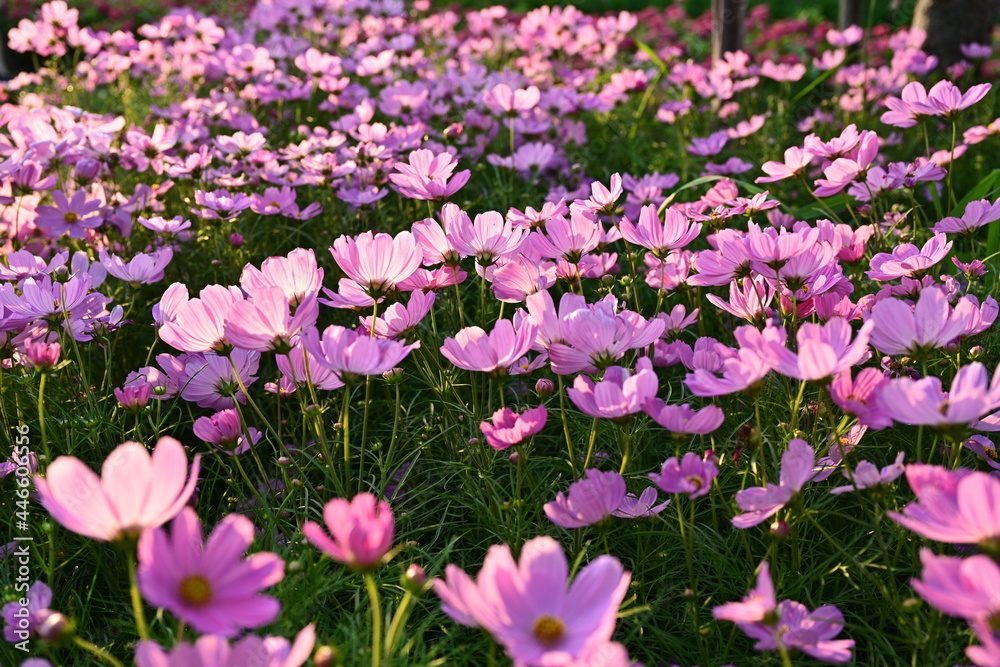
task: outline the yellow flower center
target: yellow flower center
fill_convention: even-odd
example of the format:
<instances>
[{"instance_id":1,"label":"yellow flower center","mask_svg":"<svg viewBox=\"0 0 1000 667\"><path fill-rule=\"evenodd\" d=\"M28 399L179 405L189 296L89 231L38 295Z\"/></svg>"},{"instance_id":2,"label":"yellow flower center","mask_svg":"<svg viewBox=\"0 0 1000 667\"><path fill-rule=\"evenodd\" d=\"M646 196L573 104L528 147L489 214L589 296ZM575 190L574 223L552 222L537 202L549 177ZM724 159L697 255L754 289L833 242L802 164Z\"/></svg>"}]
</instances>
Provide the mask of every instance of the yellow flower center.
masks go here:
<instances>
[{"instance_id":1,"label":"yellow flower center","mask_svg":"<svg viewBox=\"0 0 1000 667\"><path fill-rule=\"evenodd\" d=\"M703 484L702 478L696 475L690 475L685 478L697 489L701 488Z\"/></svg>"},{"instance_id":2,"label":"yellow flower center","mask_svg":"<svg viewBox=\"0 0 1000 667\"><path fill-rule=\"evenodd\" d=\"M64 214L64 218L65 222L70 223L74 223L79 220L79 216L75 212L69 211Z\"/></svg>"},{"instance_id":3,"label":"yellow flower center","mask_svg":"<svg viewBox=\"0 0 1000 667\"><path fill-rule=\"evenodd\" d=\"M203 577L199 575L192 575L184 578L181 582L179 593L181 598L187 603L193 606L202 606L208 603L213 597L210 583Z\"/></svg>"},{"instance_id":4,"label":"yellow flower center","mask_svg":"<svg viewBox=\"0 0 1000 667\"><path fill-rule=\"evenodd\" d=\"M562 621L557 618L547 615L541 615L534 623L532 629L533 636L543 645L547 647L555 646L564 636L566 628Z\"/></svg>"}]
</instances>

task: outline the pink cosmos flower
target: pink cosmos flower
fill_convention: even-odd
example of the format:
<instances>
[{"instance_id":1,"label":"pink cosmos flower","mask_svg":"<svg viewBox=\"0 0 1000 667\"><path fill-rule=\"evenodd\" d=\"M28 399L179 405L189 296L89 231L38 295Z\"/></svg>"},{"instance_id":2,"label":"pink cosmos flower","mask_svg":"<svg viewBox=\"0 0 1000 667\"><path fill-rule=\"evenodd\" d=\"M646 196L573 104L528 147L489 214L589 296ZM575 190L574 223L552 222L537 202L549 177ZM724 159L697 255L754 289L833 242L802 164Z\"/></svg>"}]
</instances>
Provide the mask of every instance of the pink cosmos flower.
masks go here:
<instances>
[{"instance_id":1,"label":"pink cosmos flower","mask_svg":"<svg viewBox=\"0 0 1000 667\"><path fill-rule=\"evenodd\" d=\"M570 398L576 407L589 416L600 418L616 419L640 412L650 399L654 397L658 388L658 380L649 357L641 357L636 364L637 371L634 375L627 369L617 366L612 366L606 370L602 379L596 383L587 376L581 375L576 378L573 386L567 390Z\"/></svg>"},{"instance_id":2,"label":"pink cosmos flower","mask_svg":"<svg viewBox=\"0 0 1000 667\"><path fill-rule=\"evenodd\" d=\"M794 439L789 442L787 450L782 454L779 485L770 483L765 487L751 487L743 489L736 494L736 501L743 514L735 516L732 520L734 526L743 529L758 525L775 514L789 502L815 474L815 454L813 449L804 439Z\"/></svg>"},{"instance_id":3,"label":"pink cosmos flower","mask_svg":"<svg viewBox=\"0 0 1000 667\"><path fill-rule=\"evenodd\" d=\"M362 376L379 375L397 366L412 350L420 347L419 341L406 345L396 341L373 337L335 324L325 329L321 337L317 329L308 329L300 335L304 347L320 365L335 373L342 382L347 382Z\"/></svg>"},{"instance_id":4,"label":"pink cosmos flower","mask_svg":"<svg viewBox=\"0 0 1000 667\"><path fill-rule=\"evenodd\" d=\"M1000 597L996 594L1000 589L1000 568L994 559L986 555L973 555L967 558L948 556L936 556L930 549L921 548L920 555L923 568L920 579L911 580L914 589L930 604L944 613L971 621L988 621L1000 613Z\"/></svg>"},{"instance_id":5,"label":"pink cosmos flower","mask_svg":"<svg viewBox=\"0 0 1000 667\"><path fill-rule=\"evenodd\" d=\"M979 361L960 368L955 375L949 392L943 392L941 380L936 377L927 377L916 380L909 378L894 379L884 385L877 394L877 400L881 411L899 423L921 425L944 429L952 427L966 427L972 425L1000 406L1000 367L991 380L985 367Z\"/></svg>"},{"instance_id":6,"label":"pink cosmos flower","mask_svg":"<svg viewBox=\"0 0 1000 667\"><path fill-rule=\"evenodd\" d=\"M330 500L324 508L324 521L332 536L332 540L319 524L313 521L307 521L302 530L307 540L331 558L353 569L366 570L378 565L391 548L394 537L394 516L389 504L369 493L359 493L350 502L340 497Z\"/></svg>"},{"instance_id":7,"label":"pink cosmos flower","mask_svg":"<svg viewBox=\"0 0 1000 667\"><path fill-rule=\"evenodd\" d=\"M948 80L938 81L928 92L926 99L912 102L911 107L921 113L933 116L942 116L949 118L959 111L967 108L984 98L992 86L988 83L973 85L963 94L958 87Z\"/></svg>"},{"instance_id":8,"label":"pink cosmos flower","mask_svg":"<svg viewBox=\"0 0 1000 667\"><path fill-rule=\"evenodd\" d=\"M226 637L236 636L244 629L264 626L275 620L282 606L276 598L260 595L262 590L278 583L284 577L284 561L275 553L256 553L244 560L241 556L254 540L254 527L250 520L241 515L231 514L224 518L212 532L207 541L203 543L201 522L192 508L184 508L171 524L171 536L161 527L144 532L139 542L138 553L139 562L138 575L139 586L144 598L152 605L166 609L201 633L211 633Z\"/></svg>"},{"instance_id":9,"label":"pink cosmos flower","mask_svg":"<svg viewBox=\"0 0 1000 667\"><path fill-rule=\"evenodd\" d=\"M793 178L798 178L805 174L805 170L814 159L814 155L797 147L790 147L784 151L784 162L767 161L760 167L769 176L763 177L758 177L755 182L760 183L768 183Z\"/></svg>"},{"instance_id":10,"label":"pink cosmos flower","mask_svg":"<svg viewBox=\"0 0 1000 667\"><path fill-rule=\"evenodd\" d=\"M945 217L932 228L934 232L955 233L965 234L970 233L983 226L1000 219L1000 198L992 204L986 199L968 202L961 218L953 217Z\"/></svg>"},{"instance_id":11,"label":"pink cosmos flower","mask_svg":"<svg viewBox=\"0 0 1000 667\"><path fill-rule=\"evenodd\" d=\"M406 163L400 161L395 163L395 168L399 173L390 174L389 178L404 196L419 200L441 200L453 195L467 183L471 175L469 169L454 173L457 163L452 155L446 152L436 155L428 149L420 149L411 152Z\"/></svg>"},{"instance_id":12,"label":"pink cosmos flower","mask_svg":"<svg viewBox=\"0 0 1000 667\"><path fill-rule=\"evenodd\" d=\"M658 494L655 487L647 487L638 497L631 493L626 494L618 508L613 511L612 516L629 519L640 519L658 515L671 503L670 499L657 505Z\"/></svg>"},{"instance_id":13,"label":"pink cosmos flower","mask_svg":"<svg viewBox=\"0 0 1000 667\"><path fill-rule=\"evenodd\" d=\"M707 454L703 459L693 452L687 452L679 462L676 457L672 457L664 462L659 474L653 473L649 475L659 488L668 493L685 493L692 499L705 496L709 493L713 480L719 475L719 469L714 457Z\"/></svg>"},{"instance_id":14,"label":"pink cosmos flower","mask_svg":"<svg viewBox=\"0 0 1000 667\"><path fill-rule=\"evenodd\" d=\"M621 504L626 492L625 479L615 471L602 472L594 469L585 470L586 477L570 484L568 497L559 492L555 501L545 504L544 509L547 517L554 523L565 528L578 528L597 524L608 518Z\"/></svg>"},{"instance_id":15,"label":"pink cosmos flower","mask_svg":"<svg viewBox=\"0 0 1000 667\"><path fill-rule=\"evenodd\" d=\"M885 100L885 105L889 110L881 115L881 122L901 128L913 127L921 116L927 115L925 111L917 107L915 103L925 102L927 98L927 92L922 83L914 81L903 87L900 99L889 95Z\"/></svg>"},{"instance_id":16,"label":"pink cosmos flower","mask_svg":"<svg viewBox=\"0 0 1000 667\"><path fill-rule=\"evenodd\" d=\"M845 318L835 317L824 324L804 323L797 333L798 352L793 353L777 340L770 340L763 343L759 352L775 370L784 375L802 380L822 380L838 374L863 361L869 355L868 346L869 334L876 323L869 321L862 326L852 341L852 328Z\"/></svg>"},{"instance_id":17,"label":"pink cosmos flower","mask_svg":"<svg viewBox=\"0 0 1000 667\"><path fill-rule=\"evenodd\" d=\"M490 110L507 115L517 115L522 112L529 111L537 106L541 98L539 89L535 86L530 86L525 89L513 89L505 83L500 83L483 93L482 99L484 103Z\"/></svg>"},{"instance_id":18,"label":"pink cosmos flower","mask_svg":"<svg viewBox=\"0 0 1000 667\"><path fill-rule=\"evenodd\" d=\"M1000 667L1000 639L996 635L988 622L980 620L970 621L970 625L983 645L979 646L971 646L966 649L966 655L976 665L980 667Z\"/></svg>"},{"instance_id":19,"label":"pink cosmos flower","mask_svg":"<svg viewBox=\"0 0 1000 667\"><path fill-rule=\"evenodd\" d=\"M840 157L824 168L824 178L816 180L815 196L822 198L837 194L854 182L863 180L868 169L874 162L878 154L878 136L873 132L865 130L860 133L858 147L850 152L847 157Z\"/></svg>"},{"instance_id":20,"label":"pink cosmos flower","mask_svg":"<svg viewBox=\"0 0 1000 667\"><path fill-rule=\"evenodd\" d=\"M169 437L160 437L151 457L145 446L135 442L126 442L118 447L105 459L100 479L76 457L60 456L48 467L45 477L35 476L35 483L41 502L57 522L73 532L102 541L114 541L127 537L136 537L146 529L160 526L177 515L194 492L200 465L200 454L195 456L189 472L186 453L179 442Z\"/></svg>"},{"instance_id":21,"label":"pink cosmos flower","mask_svg":"<svg viewBox=\"0 0 1000 667\"><path fill-rule=\"evenodd\" d=\"M238 287L225 287L218 285L209 285L200 292L199 298L189 299L186 294L175 294L171 308L172 319L164 322L159 329L159 336L166 343L181 351L192 352L222 351L229 345L225 338L224 323L231 308L245 297Z\"/></svg>"},{"instance_id":22,"label":"pink cosmos flower","mask_svg":"<svg viewBox=\"0 0 1000 667\"><path fill-rule=\"evenodd\" d=\"M502 450L521 443L541 431L547 420L547 412L543 404L519 414L508 408L504 408L495 412L490 421L484 421L480 423L480 429L489 445L495 449Z\"/></svg>"},{"instance_id":23,"label":"pink cosmos flower","mask_svg":"<svg viewBox=\"0 0 1000 667\"><path fill-rule=\"evenodd\" d=\"M952 472L943 467L917 463L906 466L907 479L918 500L906 505L901 513L889 511L889 516L898 523L908 529L930 539L951 544L978 544L985 552L994 553L1000 548L1000 479L987 473L961 469Z\"/></svg>"},{"instance_id":24,"label":"pink cosmos flower","mask_svg":"<svg viewBox=\"0 0 1000 667\"><path fill-rule=\"evenodd\" d=\"M22 348L24 361L36 370L43 371L52 369L58 364L61 352L61 345L57 342L49 342L46 339L26 340Z\"/></svg>"},{"instance_id":25,"label":"pink cosmos flower","mask_svg":"<svg viewBox=\"0 0 1000 667\"><path fill-rule=\"evenodd\" d=\"M68 231L71 238L82 239L86 237L87 230L95 228L102 224L103 220L100 215L96 215L101 207L101 202L97 200L88 201L86 191L81 189L76 191L69 200L62 190L52 191L54 206L37 206L35 225L53 238L58 237Z\"/></svg>"},{"instance_id":26,"label":"pink cosmos flower","mask_svg":"<svg viewBox=\"0 0 1000 667\"><path fill-rule=\"evenodd\" d=\"M943 233L937 233L919 249L913 244L906 243L896 246L891 253L878 253L872 259L870 265L872 269L866 272L869 278L880 281L888 281L903 277L921 278L928 270L946 257L950 251L953 244Z\"/></svg>"},{"instance_id":27,"label":"pink cosmos flower","mask_svg":"<svg viewBox=\"0 0 1000 667\"><path fill-rule=\"evenodd\" d=\"M833 46L838 47L846 47L860 42L864 33L863 28L857 25L852 25L842 31L838 31L833 29L828 30L825 36L827 41Z\"/></svg>"},{"instance_id":28,"label":"pink cosmos flower","mask_svg":"<svg viewBox=\"0 0 1000 667\"><path fill-rule=\"evenodd\" d=\"M622 180L620 173L616 173L611 176L608 187L597 181L591 182L591 197L585 200L578 200L573 203L587 210L606 214L610 214L614 209L618 200L623 193Z\"/></svg>"},{"instance_id":29,"label":"pink cosmos flower","mask_svg":"<svg viewBox=\"0 0 1000 667\"><path fill-rule=\"evenodd\" d=\"M736 338L742 344L735 356L723 360L722 376L720 377L706 369L697 369L685 378L684 383L694 395L704 397L730 394L750 388L762 380L773 368L757 351L761 343L761 333L748 324L736 330ZM769 328L764 333L785 330ZM779 343L784 341L779 338Z\"/></svg>"},{"instance_id":30,"label":"pink cosmos flower","mask_svg":"<svg viewBox=\"0 0 1000 667\"><path fill-rule=\"evenodd\" d=\"M107 269L110 274L120 279L133 284L156 283L163 279L165 267L172 261L173 251L169 248L165 248L152 254L137 253L132 260L127 262L115 255L110 255L103 249L99 252L100 261Z\"/></svg>"},{"instance_id":31,"label":"pink cosmos flower","mask_svg":"<svg viewBox=\"0 0 1000 667\"><path fill-rule=\"evenodd\" d=\"M553 538L542 536L528 541L522 549L519 563L515 562L507 545L491 547L476 581L455 565L446 566L446 578L433 580L434 591L442 598L442 610L459 624L483 627L501 644L517 665L586 665L590 667L606 664L596 660L585 661L607 646L614 631L618 608L627 592L630 576L615 558L603 554L581 569L573 582L569 584L569 567L562 549Z\"/></svg>"},{"instance_id":32,"label":"pink cosmos flower","mask_svg":"<svg viewBox=\"0 0 1000 667\"><path fill-rule=\"evenodd\" d=\"M342 387L344 383L335 372L320 363L316 359L305 347L301 341L286 355L276 355L275 360L278 368L282 375L282 388L290 392L301 386L306 386L310 383L317 389L329 391Z\"/></svg>"},{"instance_id":33,"label":"pink cosmos flower","mask_svg":"<svg viewBox=\"0 0 1000 667\"><path fill-rule=\"evenodd\" d=\"M693 224L681 213L675 209L666 208L664 220L661 224L657 211L658 207L651 204L641 208L637 226L624 216L619 222L618 226L624 239L629 242L648 249L659 258L665 258L668 253L686 246L699 235L702 226L699 222Z\"/></svg>"},{"instance_id":34,"label":"pink cosmos flower","mask_svg":"<svg viewBox=\"0 0 1000 667\"><path fill-rule=\"evenodd\" d=\"M297 248L284 257L280 256L273 256L264 260L260 269L250 264L245 265L240 277L240 285L251 297L263 288L274 287L282 289L290 305L297 306L310 295L317 293L322 286L324 271L318 267L314 251L310 249Z\"/></svg>"},{"instance_id":35,"label":"pink cosmos flower","mask_svg":"<svg viewBox=\"0 0 1000 667\"><path fill-rule=\"evenodd\" d=\"M871 319L874 323L870 340L871 344L883 353L890 355L918 355L946 346L962 335L977 310L974 304L966 298L961 300L953 310L949 303L948 296L943 288L931 286L920 291L920 296L914 309L900 299L890 297L877 302L871 312Z\"/></svg>"},{"instance_id":36,"label":"pink cosmos flower","mask_svg":"<svg viewBox=\"0 0 1000 667\"><path fill-rule=\"evenodd\" d=\"M396 285L412 275L420 266L423 254L410 231L402 231L394 237L387 234L368 231L361 234L355 238L344 235L336 239L330 251L339 267L369 295L374 298L394 289Z\"/></svg>"},{"instance_id":37,"label":"pink cosmos flower","mask_svg":"<svg viewBox=\"0 0 1000 667\"><path fill-rule=\"evenodd\" d=\"M215 635L203 635L193 644L183 641L177 643L168 653L152 640L140 641L137 647L135 659L137 667L249 667L300 667L308 661L315 643L314 625L310 624L299 632L293 644L280 637L261 637L248 635L240 639L232 645L223 637Z\"/></svg>"},{"instance_id":38,"label":"pink cosmos flower","mask_svg":"<svg viewBox=\"0 0 1000 667\"><path fill-rule=\"evenodd\" d=\"M713 608L712 613L714 618L718 620L726 620L738 623L756 623L763 622L773 616L778 606L773 583L770 576L768 563L765 559L760 565L757 576L757 584L755 588L751 589L741 602L726 603Z\"/></svg>"},{"instance_id":39,"label":"pink cosmos flower","mask_svg":"<svg viewBox=\"0 0 1000 667\"><path fill-rule=\"evenodd\" d=\"M530 349L535 340L538 328L536 324L529 319L523 319L516 328L510 320L499 320L489 334L477 326L467 327L459 331L454 338L446 338L440 350L441 354L456 366L463 369L500 375L506 375L511 367Z\"/></svg>"},{"instance_id":40,"label":"pink cosmos flower","mask_svg":"<svg viewBox=\"0 0 1000 667\"><path fill-rule=\"evenodd\" d=\"M120 388L114 388L113 393L120 406L128 410L133 410L140 411L150 402L153 392L153 386L148 383L139 384L137 383Z\"/></svg>"},{"instance_id":41,"label":"pink cosmos flower","mask_svg":"<svg viewBox=\"0 0 1000 667\"><path fill-rule=\"evenodd\" d=\"M880 389L888 380L882 370L877 368L864 368L853 380L849 369L837 375L829 386L830 398L846 413L857 417L860 424L876 430L881 430L892 425L892 418L882 412L876 398Z\"/></svg>"},{"instance_id":42,"label":"pink cosmos flower","mask_svg":"<svg viewBox=\"0 0 1000 667\"><path fill-rule=\"evenodd\" d=\"M668 405L658 398L653 398L644 405L643 410L658 424L674 434L705 434L713 432L722 425L725 415L721 408L710 404L700 410L693 410L689 404L677 405Z\"/></svg>"},{"instance_id":43,"label":"pink cosmos flower","mask_svg":"<svg viewBox=\"0 0 1000 667\"><path fill-rule=\"evenodd\" d=\"M564 375L580 372L594 373L620 359L628 350L644 348L658 339L665 327L663 320L655 319L648 321L630 310L615 315L613 305L607 301L603 301L593 307L580 307L563 316L563 302L560 303L558 330L554 340L549 338L548 350L551 358L553 372ZM546 306L552 302L548 294L538 293L527 298L526 302L533 321L540 322L551 319L552 311ZM545 335L545 325L540 336Z\"/></svg>"},{"instance_id":44,"label":"pink cosmos flower","mask_svg":"<svg viewBox=\"0 0 1000 667\"><path fill-rule=\"evenodd\" d=\"M905 467L902 463L905 452L899 452L893 464L888 465L880 471L874 464L864 460L859 462L853 472L843 471L844 476L853 483L843 486L837 487L831 490L831 494L838 495L856 490L867 489L888 484L895 480L903 474Z\"/></svg>"},{"instance_id":45,"label":"pink cosmos flower","mask_svg":"<svg viewBox=\"0 0 1000 667\"><path fill-rule=\"evenodd\" d=\"M474 222L470 221L468 215L459 210L450 225L446 224L449 238L457 251L464 256L475 256L480 265L487 266L493 263L497 257L513 253L518 250L526 237L528 230L522 227L515 227L498 212L490 211L476 215Z\"/></svg>"},{"instance_id":46,"label":"pink cosmos flower","mask_svg":"<svg viewBox=\"0 0 1000 667\"><path fill-rule=\"evenodd\" d=\"M596 248L601 240L602 229L592 213L578 208L573 208L569 219L561 216L549 220L546 224L544 232L535 231L529 237L536 252L546 258L560 258L572 263L578 263L583 256Z\"/></svg>"},{"instance_id":47,"label":"pink cosmos flower","mask_svg":"<svg viewBox=\"0 0 1000 667\"><path fill-rule=\"evenodd\" d=\"M361 330L371 332L373 326L375 335L384 338L404 338L411 334L416 326L423 320L430 311L436 299L436 293L417 290L412 293L406 305L399 303L392 304L373 322L371 316L360 318Z\"/></svg>"},{"instance_id":48,"label":"pink cosmos flower","mask_svg":"<svg viewBox=\"0 0 1000 667\"><path fill-rule=\"evenodd\" d=\"M729 303L714 294L707 294L706 298L714 305L720 309L734 316L753 322L759 320L770 312L769 306L775 294L775 290L764 276L756 275L752 277L745 277L741 281L733 280L729 285Z\"/></svg>"}]
</instances>

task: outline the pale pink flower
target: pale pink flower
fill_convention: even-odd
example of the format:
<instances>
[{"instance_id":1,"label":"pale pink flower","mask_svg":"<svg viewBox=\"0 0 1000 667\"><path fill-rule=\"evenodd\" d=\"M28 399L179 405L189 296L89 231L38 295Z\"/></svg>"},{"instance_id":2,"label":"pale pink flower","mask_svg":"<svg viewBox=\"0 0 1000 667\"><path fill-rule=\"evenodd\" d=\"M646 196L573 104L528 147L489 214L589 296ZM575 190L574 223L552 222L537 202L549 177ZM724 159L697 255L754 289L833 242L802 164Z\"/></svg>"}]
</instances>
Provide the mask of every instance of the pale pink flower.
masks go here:
<instances>
[{"instance_id":1,"label":"pale pink flower","mask_svg":"<svg viewBox=\"0 0 1000 667\"><path fill-rule=\"evenodd\" d=\"M547 420L548 413L542 404L535 408L527 410L519 414L508 408L503 408L495 412L490 421L484 421L480 423L480 429L489 445L495 449L502 450L521 443L542 430Z\"/></svg>"},{"instance_id":2,"label":"pale pink flower","mask_svg":"<svg viewBox=\"0 0 1000 667\"><path fill-rule=\"evenodd\" d=\"M813 449L804 439L794 439L789 442L787 450L782 454L779 484L768 483L766 487L748 487L736 493L736 503L743 512L732 519L733 526L743 529L753 527L765 521L787 505L791 500L815 474L815 454Z\"/></svg>"},{"instance_id":3,"label":"pale pink flower","mask_svg":"<svg viewBox=\"0 0 1000 667\"><path fill-rule=\"evenodd\" d=\"M171 437L160 437L151 456L145 446L135 442L126 442L118 447L105 459L100 479L85 464L75 457L61 456L49 465L45 477L36 476L34 481L41 503L57 522L73 532L102 541L111 541L138 536L146 529L160 526L178 514L195 491L201 456L196 454L189 470L186 454L182 445Z\"/></svg>"},{"instance_id":4,"label":"pale pink flower","mask_svg":"<svg viewBox=\"0 0 1000 667\"><path fill-rule=\"evenodd\" d=\"M379 564L392 547L395 532L393 513L389 504L369 493L359 493L350 502L342 498L334 498L327 503L324 509L324 521L333 538L331 539L318 523L309 520L303 527L302 531L305 538L331 558L353 569L368 570Z\"/></svg>"},{"instance_id":5,"label":"pale pink flower","mask_svg":"<svg viewBox=\"0 0 1000 667\"><path fill-rule=\"evenodd\" d=\"M589 469L585 471L585 477L571 484L569 488L568 497L559 492L555 501L545 504L544 509L547 517L554 523L565 528L577 528L595 525L610 517L621 504L626 492L625 479L615 471L602 472L594 469Z\"/></svg>"},{"instance_id":6,"label":"pale pink flower","mask_svg":"<svg viewBox=\"0 0 1000 667\"><path fill-rule=\"evenodd\" d=\"M648 401L655 396L658 386L658 379L652 368L652 361L647 357L642 357L636 362L637 371L634 375L627 369L617 366L612 366L606 370L602 379L596 383L587 376L581 375L576 378L573 386L567 390L570 398L576 407L589 416L600 418L617 419L639 412Z\"/></svg>"},{"instance_id":7,"label":"pale pink flower","mask_svg":"<svg viewBox=\"0 0 1000 667\"><path fill-rule=\"evenodd\" d=\"M899 452L893 464L888 465L880 471L875 465L866 460L860 461L851 473L844 469L843 474L852 483L847 485L834 488L829 492L836 495L850 492L856 490L867 489L888 484L903 474L905 467L902 463L905 452Z\"/></svg>"},{"instance_id":8,"label":"pale pink flower","mask_svg":"<svg viewBox=\"0 0 1000 667\"><path fill-rule=\"evenodd\" d=\"M530 349L535 340L538 328L536 324L529 319L523 319L517 327L510 320L501 320L496 323L493 330L488 334L478 326L467 327L459 331L454 338L446 338L440 350L442 355L455 365L466 370L502 375L506 375L511 367Z\"/></svg>"},{"instance_id":9,"label":"pale pink flower","mask_svg":"<svg viewBox=\"0 0 1000 667\"><path fill-rule=\"evenodd\" d=\"M423 254L410 231L402 231L394 237L387 234L368 231L361 234L355 238L344 235L338 238L330 250L339 267L370 296L374 298L394 289L396 285L412 275L420 266Z\"/></svg>"}]
</instances>

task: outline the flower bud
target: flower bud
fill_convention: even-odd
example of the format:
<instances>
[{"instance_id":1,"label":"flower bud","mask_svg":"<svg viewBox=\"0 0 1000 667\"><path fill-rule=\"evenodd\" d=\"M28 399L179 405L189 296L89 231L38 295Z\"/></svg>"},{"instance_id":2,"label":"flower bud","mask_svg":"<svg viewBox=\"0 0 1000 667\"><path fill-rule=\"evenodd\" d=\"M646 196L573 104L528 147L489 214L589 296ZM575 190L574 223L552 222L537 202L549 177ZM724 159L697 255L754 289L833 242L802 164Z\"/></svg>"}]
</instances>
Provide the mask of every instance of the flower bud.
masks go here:
<instances>
[{"instance_id":1,"label":"flower bud","mask_svg":"<svg viewBox=\"0 0 1000 667\"><path fill-rule=\"evenodd\" d=\"M401 383L404 377L404 370L398 366L383 373L382 376L385 381L391 384L396 384Z\"/></svg>"},{"instance_id":2,"label":"flower bud","mask_svg":"<svg viewBox=\"0 0 1000 667\"><path fill-rule=\"evenodd\" d=\"M238 233L234 233L230 235L228 240L230 245L235 248L241 247L244 243L244 237Z\"/></svg>"},{"instance_id":3,"label":"flower bud","mask_svg":"<svg viewBox=\"0 0 1000 667\"><path fill-rule=\"evenodd\" d=\"M339 653L335 648L328 645L324 645L317 648L313 656L313 662L316 667L333 667L340 664L340 657Z\"/></svg>"},{"instance_id":4,"label":"flower bud","mask_svg":"<svg viewBox=\"0 0 1000 667\"><path fill-rule=\"evenodd\" d=\"M41 640L53 642L58 641L70 635L73 631L72 624L66 616L58 612L52 612L37 626L36 631Z\"/></svg>"},{"instance_id":5,"label":"flower bud","mask_svg":"<svg viewBox=\"0 0 1000 667\"><path fill-rule=\"evenodd\" d=\"M402 578L402 585L408 590L415 595L419 595L427 583L427 577L424 568L418 564L415 563L408 566Z\"/></svg>"},{"instance_id":6,"label":"flower bud","mask_svg":"<svg viewBox=\"0 0 1000 667\"><path fill-rule=\"evenodd\" d=\"M969 351L970 360L977 361L983 358L985 350L982 346L977 345L977 346L972 347Z\"/></svg>"},{"instance_id":7,"label":"flower bud","mask_svg":"<svg viewBox=\"0 0 1000 667\"><path fill-rule=\"evenodd\" d=\"M535 385L535 391L539 396L544 397L550 396L555 390L555 385L552 380L545 378L540 378Z\"/></svg>"},{"instance_id":8,"label":"flower bud","mask_svg":"<svg viewBox=\"0 0 1000 667\"><path fill-rule=\"evenodd\" d=\"M789 526L787 522L783 520L777 520L771 524L770 529L771 534L775 537L781 539L787 538L789 531Z\"/></svg>"}]
</instances>

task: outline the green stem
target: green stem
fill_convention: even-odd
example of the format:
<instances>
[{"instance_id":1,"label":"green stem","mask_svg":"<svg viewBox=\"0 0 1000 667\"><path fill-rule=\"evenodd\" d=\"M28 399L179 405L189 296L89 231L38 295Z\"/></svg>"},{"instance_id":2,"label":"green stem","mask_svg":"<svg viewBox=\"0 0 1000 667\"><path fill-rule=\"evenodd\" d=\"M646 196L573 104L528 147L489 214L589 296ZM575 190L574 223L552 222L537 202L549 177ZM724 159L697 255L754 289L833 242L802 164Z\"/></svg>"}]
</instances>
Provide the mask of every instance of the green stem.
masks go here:
<instances>
[{"instance_id":1,"label":"green stem","mask_svg":"<svg viewBox=\"0 0 1000 667\"><path fill-rule=\"evenodd\" d=\"M372 667L380 667L382 654L382 644L381 640L382 630L382 615L377 586L371 572L365 572L363 576L370 600L372 616L372 658L371 663Z\"/></svg>"},{"instance_id":2,"label":"green stem","mask_svg":"<svg viewBox=\"0 0 1000 667\"><path fill-rule=\"evenodd\" d=\"M137 628L140 639L145 640L149 640L149 635L137 580L137 566L134 554L129 553L128 558L128 564L130 587L130 595Z\"/></svg>"},{"instance_id":3,"label":"green stem","mask_svg":"<svg viewBox=\"0 0 1000 667\"><path fill-rule=\"evenodd\" d=\"M362 427L362 435L360 445L359 468L359 492L362 491L361 485L363 484L364 474L364 447L367 440L368 420L369 406L371 402L371 376L366 376L365 399Z\"/></svg>"},{"instance_id":4,"label":"green stem","mask_svg":"<svg viewBox=\"0 0 1000 667\"><path fill-rule=\"evenodd\" d=\"M595 417L593 420L591 432L587 450L583 467L583 470L588 469L592 459L596 441L599 419Z\"/></svg>"},{"instance_id":5,"label":"green stem","mask_svg":"<svg viewBox=\"0 0 1000 667\"><path fill-rule=\"evenodd\" d=\"M571 437L568 426L565 394L561 375L557 375L560 406L560 411L562 424L569 457L569 462L575 479L576 476L575 459L575 455Z\"/></svg>"},{"instance_id":6,"label":"green stem","mask_svg":"<svg viewBox=\"0 0 1000 667\"><path fill-rule=\"evenodd\" d=\"M387 631L386 644L385 648L387 661L391 659L396 644L399 638L398 636L405 622L409 615L409 608L415 596L408 590L395 613Z\"/></svg>"},{"instance_id":7,"label":"green stem","mask_svg":"<svg viewBox=\"0 0 1000 667\"><path fill-rule=\"evenodd\" d=\"M100 660L116 667L124 667L123 663L119 661L105 650L91 643L79 636L74 636L73 641L77 646L90 653Z\"/></svg>"},{"instance_id":8,"label":"green stem","mask_svg":"<svg viewBox=\"0 0 1000 667\"><path fill-rule=\"evenodd\" d=\"M632 446L632 431L630 423L622 426L624 433L624 446L622 460L619 472L620 475L624 475L628 464Z\"/></svg>"},{"instance_id":9,"label":"green stem","mask_svg":"<svg viewBox=\"0 0 1000 667\"><path fill-rule=\"evenodd\" d=\"M43 449L46 459L46 467L51 463L51 457L47 437L45 413L44 397L47 375L47 371L41 371L40 374L37 407L38 411L39 428L41 435Z\"/></svg>"}]
</instances>

